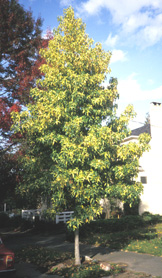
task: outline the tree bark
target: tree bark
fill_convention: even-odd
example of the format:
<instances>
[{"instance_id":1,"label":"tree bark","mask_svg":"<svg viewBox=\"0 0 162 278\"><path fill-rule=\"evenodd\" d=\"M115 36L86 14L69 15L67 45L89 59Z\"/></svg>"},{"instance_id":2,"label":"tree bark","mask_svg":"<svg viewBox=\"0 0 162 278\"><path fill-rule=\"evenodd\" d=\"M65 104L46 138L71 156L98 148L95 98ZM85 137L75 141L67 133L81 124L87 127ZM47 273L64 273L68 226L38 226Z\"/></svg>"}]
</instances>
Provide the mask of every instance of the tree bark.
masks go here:
<instances>
[{"instance_id":1,"label":"tree bark","mask_svg":"<svg viewBox=\"0 0 162 278\"><path fill-rule=\"evenodd\" d=\"M79 228L75 230L75 265L80 265L81 264L80 257L79 242Z\"/></svg>"}]
</instances>

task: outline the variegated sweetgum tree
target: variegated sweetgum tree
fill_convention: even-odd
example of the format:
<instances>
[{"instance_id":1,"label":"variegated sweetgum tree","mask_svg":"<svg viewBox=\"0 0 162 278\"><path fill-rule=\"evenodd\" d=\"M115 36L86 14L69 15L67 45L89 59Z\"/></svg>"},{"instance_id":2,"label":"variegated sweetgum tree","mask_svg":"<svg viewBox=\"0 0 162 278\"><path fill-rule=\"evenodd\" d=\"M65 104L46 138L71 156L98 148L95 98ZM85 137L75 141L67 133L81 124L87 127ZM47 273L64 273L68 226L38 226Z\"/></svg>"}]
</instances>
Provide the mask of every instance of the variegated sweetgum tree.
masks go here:
<instances>
[{"instance_id":1,"label":"variegated sweetgum tree","mask_svg":"<svg viewBox=\"0 0 162 278\"><path fill-rule=\"evenodd\" d=\"M37 87L31 90L31 94L34 101L28 107L28 111L14 113L14 132L20 132L25 135L28 143L27 152L23 159L23 182L20 186L21 192L32 194L51 196L52 204L51 211L57 211L63 208L68 208L69 204L74 208L74 214L67 226L75 231L75 263L80 265L79 244L79 227L83 224L92 220L102 212L100 201L102 197L115 197L131 203L138 197L142 190L141 184L137 183L134 178L138 174L139 158L148 147L149 137L145 135L140 136L138 143L122 144L123 140L130 134L127 126L130 119L134 114L132 106L128 106L121 116L117 118L115 102L118 96L116 79L111 78L108 88L103 87L103 82L110 71L109 64L112 53L103 51L100 43L95 44L85 32L85 25L80 18L75 18L73 9L70 7L64 11L63 17L59 17L59 25L54 31L54 37L49 43L48 49L41 49L41 55L47 61L41 68L45 78L37 80Z\"/></svg>"}]
</instances>

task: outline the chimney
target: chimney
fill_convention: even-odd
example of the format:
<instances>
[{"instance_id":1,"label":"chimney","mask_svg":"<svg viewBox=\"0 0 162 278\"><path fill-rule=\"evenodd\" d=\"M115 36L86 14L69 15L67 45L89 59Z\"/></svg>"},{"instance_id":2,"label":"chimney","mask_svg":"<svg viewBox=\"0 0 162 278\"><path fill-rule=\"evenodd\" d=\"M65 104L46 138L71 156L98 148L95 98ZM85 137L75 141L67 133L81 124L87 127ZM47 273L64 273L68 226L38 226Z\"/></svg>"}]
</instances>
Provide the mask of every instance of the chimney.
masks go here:
<instances>
[{"instance_id":1,"label":"chimney","mask_svg":"<svg viewBox=\"0 0 162 278\"><path fill-rule=\"evenodd\" d=\"M161 106L161 103L159 102L151 102L152 105L157 106Z\"/></svg>"}]
</instances>

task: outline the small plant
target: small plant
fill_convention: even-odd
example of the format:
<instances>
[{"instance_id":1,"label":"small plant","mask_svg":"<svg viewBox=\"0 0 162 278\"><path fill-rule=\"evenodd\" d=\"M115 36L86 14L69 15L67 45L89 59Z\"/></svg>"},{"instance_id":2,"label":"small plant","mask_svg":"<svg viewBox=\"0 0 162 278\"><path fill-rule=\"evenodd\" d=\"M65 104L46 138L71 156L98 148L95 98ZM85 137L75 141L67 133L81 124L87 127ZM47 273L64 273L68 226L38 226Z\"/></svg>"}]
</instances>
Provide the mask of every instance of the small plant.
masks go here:
<instances>
[{"instance_id":1,"label":"small plant","mask_svg":"<svg viewBox=\"0 0 162 278\"><path fill-rule=\"evenodd\" d=\"M98 278L116 274L123 273L124 272L123 268L120 267L116 265L112 265L111 269L110 271L106 271L101 269L99 263L95 262L91 262L91 263L82 264L81 266L72 266L69 268L62 269L61 271L57 271L57 270L52 273L57 274L69 278Z\"/></svg>"}]
</instances>

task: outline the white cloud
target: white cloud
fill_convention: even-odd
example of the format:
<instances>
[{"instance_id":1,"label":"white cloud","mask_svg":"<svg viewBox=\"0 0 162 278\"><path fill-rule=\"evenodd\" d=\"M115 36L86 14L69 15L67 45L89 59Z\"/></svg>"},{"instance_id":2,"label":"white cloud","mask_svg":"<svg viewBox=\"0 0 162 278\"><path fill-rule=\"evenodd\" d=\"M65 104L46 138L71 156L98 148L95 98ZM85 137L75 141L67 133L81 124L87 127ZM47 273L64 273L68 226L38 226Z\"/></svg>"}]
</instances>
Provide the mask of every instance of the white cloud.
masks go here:
<instances>
[{"instance_id":1,"label":"white cloud","mask_svg":"<svg viewBox=\"0 0 162 278\"><path fill-rule=\"evenodd\" d=\"M151 85L155 84L155 81L152 79L148 79L148 84Z\"/></svg>"},{"instance_id":2,"label":"white cloud","mask_svg":"<svg viewBox=\"0 0 162 278\"><path fill-rule=\"evenodd\" d=\"M93 0L89 0L86 2L80 4L82 5L79 5L78 10L81 12L85 12L91 15L95 15L99 13L102 7L104 7L104 3L105 1L103 0L99 1Z\"/></svg>"},{"instance_id":3,"label":"white cloud","mask_svg":"<svg viewBox=\"0 0 162 278\"><path fill-rule=\"evenodd\" d=\"M118 35L112 36L112 33L110 33L106 41L105 42L106 45L110 47L114 47L116 44L118 40Z\"/></svg>"},{"instance_id":4,"label":"white cloud","mask_svg":"<svg viewBox=\"0 0 162 278\"><path fill-rule=\"evenodd\" d=\"M60 0L61 7L62 6L68 6L72 5L72 4L74 0Z\"/></svg>"},{"instance_id":5,"label":"white cloud","mask_svg":"<svg viewBox=\"0 0 162 278\"><path fill-rule=\"evenodd\" d=\"M121 101L123 101L129 103L133 103L137 101L144 101L146 100L151 102L152 101L157 101L162 100L162 86L159 87L154 89L148 90L143 90L138 82L135 78L135 75L131 75L126 78L127 79L120 80L119 78L118 85L118 89Z\"/></svg>"},{"instance_id":6,"label":"white cloud","mask_svg":"<svg viewBox=\"0 0 162 278\"><path fill-rule=\"evenodd\" d=\"M110 62L111 64L116 62L121 61L122 62L127 60L126 55L126 53L121 50L114 49L112 52L112 56Z\"/></svg>"},{"instance_id":7,"label":"white cloud","mask_svg":"<svg viewBox=\"0 0 162 278\"><path fill-rule=\"evenodd\" d=\"M162 102L162 86L153 89L147 90L143 90L137 80L137 74L133 73L133 74L122 80L118 79L118 84L119 100L117 101L118 105L118 115L120 115L125 109L129 104L133 104L134 108L134 110L137 114L136 118L133 119L130 123L130 128L132 129L137 128L145 123L146 113L150 111L150 103L155 101L156 102Z\"/></svg>"},{"instance_id":8,"label":"white cloud","mask_svg":"<svg viewBox=\"0 0 162 278\"><path fill-rule=\"evenodd\" d=\"M158 9L162 10L162 0L154 0L156 1L148 0L139 0L141 1L133 0L112 0L99 0L101 1L95 0L89 0L85 2L82 2L78 8L81 12L85 12L91 15L93 15L97 14L104 8L108 9L111 13L116 23L123 23L130 15L135 14L139 12L145 7L145 11L141 12L144 14L148 12L151 13L151 9L150 8L159 10Z\"/></svg>"},{"instance_id":9,"label":"white cloud","mask_svg":"<svg viewBox=\"0 0 162 278\"><path fill-rule=\"evenodd\" d=\"M154 45L162 39L162 26L161 28L157 28L159 27L155 25L153 26L147 26L136 35L136 40L138 45L144 48L150 46Z\"/></svg>"},{"instance_id":10,"label":"white cloud","mask_svg":"<svg viewBox=\"0 0 162 278\"><path fill-rule=\"evenodd\" d=\"M129 33L136 31L139 27L143 27L147 25L147 23L148 25L150 20L148 14L149 13L142 14L144 13L137 13L135 14L130 15L132 14L130 14L127 19L123 22L123 24L122 28L124 32Z\"/></svg>"},{"instance_id":11,"label":"white cloud","mask_svg":"<svg viewBox=\"0 0 162 278\"><path fill-rule=\"evenodd\" d=\"M119 30L119 35L113 36L111 33L106 41L109 46L114 46L120 35L124 40L128 39L128 41L132 42L138 45L145 47L155 44L162 39L162 0L138 0L140 1L134 0L103 0L97 1L99 0L89 0L85 2L82 1L78 8L78 12L82 14L95 15L100 13L102 9L106 9L111 13L113 23L117 25Z\"/></svg>"}]
</instances>

